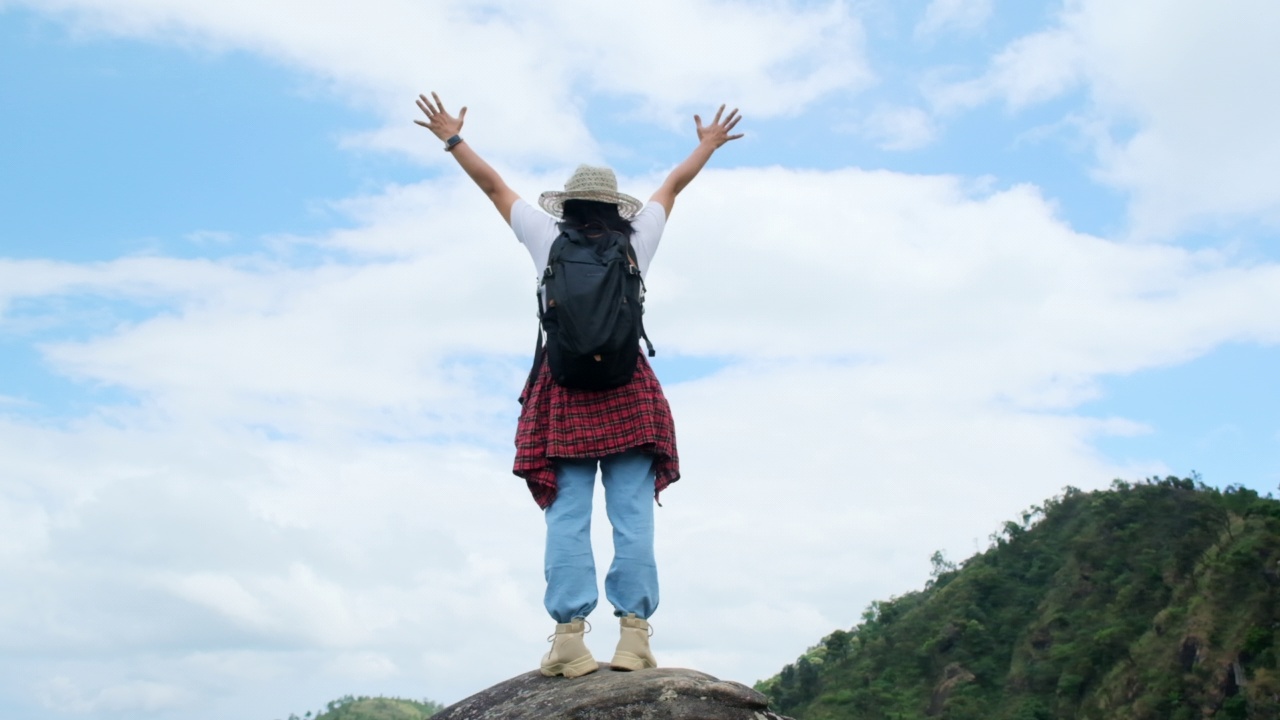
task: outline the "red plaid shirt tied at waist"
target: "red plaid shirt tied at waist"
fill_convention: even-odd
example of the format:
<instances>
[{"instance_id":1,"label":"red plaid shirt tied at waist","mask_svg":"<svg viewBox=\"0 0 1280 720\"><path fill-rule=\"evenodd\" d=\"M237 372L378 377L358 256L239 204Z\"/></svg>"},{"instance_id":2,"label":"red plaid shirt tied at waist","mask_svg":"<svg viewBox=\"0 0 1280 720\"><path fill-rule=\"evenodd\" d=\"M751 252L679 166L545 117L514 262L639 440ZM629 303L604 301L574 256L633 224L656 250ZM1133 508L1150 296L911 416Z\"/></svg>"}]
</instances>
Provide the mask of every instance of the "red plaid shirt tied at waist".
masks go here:
<instances>
[{"instance_id":1,"label":"red plaid shirt tied at waist","mask_svg":"<svg viewBox=\"0 0 1280 720\"><path fill-rule=\"evenodd\" d=\"M535 380L525 387L515 441L516 453L513 473L525 480L537 504L545 510L556 498L557 488L554 463L556 459L595 459L639 448L654 455L655 496L680 477L673 417L658 380L646 358L641 353L633 379L623 387L600 391L567 389L552 380L548 364L544 361Z\"/></svg>"}]
</instances>

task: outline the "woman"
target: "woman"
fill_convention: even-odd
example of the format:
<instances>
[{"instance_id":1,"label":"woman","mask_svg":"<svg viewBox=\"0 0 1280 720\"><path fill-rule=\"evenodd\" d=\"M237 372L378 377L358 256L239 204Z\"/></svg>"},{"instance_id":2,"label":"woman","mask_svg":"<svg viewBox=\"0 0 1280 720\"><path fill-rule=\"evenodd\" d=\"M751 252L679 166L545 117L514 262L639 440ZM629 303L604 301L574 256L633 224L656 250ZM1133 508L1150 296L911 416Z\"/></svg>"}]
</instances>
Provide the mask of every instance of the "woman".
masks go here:
<instances>
[{"instance_id":1,"label":"woman","mask_svg":"<svg viewBox=\"0 0 1280 720\"><path fill-rule=\"evenodd\" d=\"M670 409L650 365L641 353L630 383L608 390L576 390L557 385L544 361L525 387L516 440L515 474L525 479L547 522L544 605L557 623L552 647L541 663L542 675L575 678L599 668L583 641L585 619L597 605L598 593L590 537L592 499L597 466L605 489L607 514L613 529L614 558L605 580L606 596L620 620L620 639L610 666L617 671L657 667L649 645L649 618L658 606L658 583L653 548L653 504L660 492L680 477ZM430 98L420 94L417 104L427 119L414 120L445 143L445 148L491 201L530 253L540 277L547 266L551 246L563 228L575 228L590 236L616 231L628 235L637 268L644 277L677 197L720 146L743 135L730 133L741 119L735 108L725 116L723 104L707 126L695 115L698 146L668 176L646 204L619 192L611 169L581 165L565 183L565 190L544 192L538 200L544 214L521 199L460 135L468 108L464 106L456 117L447 111L434 91Z\"/></svg>"}]
</instances>

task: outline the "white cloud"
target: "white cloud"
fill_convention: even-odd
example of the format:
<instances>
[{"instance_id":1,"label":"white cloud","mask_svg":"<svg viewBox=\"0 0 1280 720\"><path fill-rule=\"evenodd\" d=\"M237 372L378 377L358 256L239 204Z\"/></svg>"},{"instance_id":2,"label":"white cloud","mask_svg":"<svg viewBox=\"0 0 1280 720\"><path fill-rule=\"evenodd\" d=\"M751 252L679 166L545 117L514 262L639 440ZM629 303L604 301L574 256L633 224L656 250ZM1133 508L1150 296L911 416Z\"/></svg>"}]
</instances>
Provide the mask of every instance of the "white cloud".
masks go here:
<instances>
[{"instance_id":1,"label":"white cloud","mask_svg":"<svg viewBox=\"0 0 1280 720\"><path fill-rule=\"evenodd\" d=\"M589 69L592 87L601 93L641 97L645 107L659 116L670 116L679 110L697 110L726 101L748 109L755 118L798 114L808 103L833 91L862 88L871 78L861 56L864 42L860 22L843 2L828 2L803 11L799 5L766 3L745 6L735 3L662 0L644 4L639 12L622 4L583 3L553 6L546 26L569 35L569 46L585 48L579 66ZM600 43L602 28L627 28L617 37L607 32L608 42Z\"/></svg>"},{"instance_id":2,"label":"white cloud","mask_svg":"<svg viewBox=\"0 0 1280 720\"><path fill-rule=\"evenodd\" d=\"M1273 29L1280 26L1280 5L1263 1L1233 4L1222 12L1196 3L1154 4L1146 13L1124 12L1103 4L1088 7L1079 22L1090 33L1099 70L1092 90L1111 125L1109 136L1099 145L1100 175L1106 182L1133 192L1132 218L1138 234L1164 236L1188 226L1197 227L1223 219L1256 218L1275 227L1280 221L1280 141L1273 129L1280 118L1280 98L1264 89L1280 85L1280 51L1275 50Z\"/></svg>"},{"instance_id":3,"label":"white cloud","mask_svg":"<svg viewBox=\"0 0 1280 720\"><path fill-rule=\"evenodd\" d=\"M1091 104L1074 118L1095 148L1098 178L1131 194L1131 229L1137 238L1165 238L1224 222L1260 222L1272 226L1280 221L1280 140L1273 129L1280 114L1280 98L1264 89L1280 85L1280 67L1273 32L1280 22L1280 6L1266 0L1253 0L1218 6L1188 0L1115 3L1102 0L1074 0L1067 2L1056 27L1035 32L1012 43L992 59L986 73L976 79L931 88L929 95L939 109L956 110L1000 98L1014 110L1056 98L1078 87L1085 87Z\"/></svg>"},{"instance_id":4,"label":"white cloud","mask_svg":"<svg viewBox=\"0 0 1280 720\"><path fill-rule=\"evenodd\" d=\"M994 8L994 0L932 0L925 10L923 16L915 28L914 34L918 38L932 38L949 31L961 33L970 33L983 27L991 15Z\"/></svg>"},{"instance_id":5,"label":"white cloud","mask_svg":"<svg viewBox=\"0 0 1280 720\"><path fill-rule=\"evenodd\" d=\"M167 684L147 682L131 682L103 688L93 693L85 693L67 678L60 676L52 680L41 689L46 706L59 712L81 715L108 712L135 712L152 713L176 708L191 700L179 689Z\"/></svg>"},{"instance_id":6,"label":"white cloud","mask_svg":"<svg viewBox=\"0 0 1280 720\"><path fill-rule=\"evenodd\" d=\"M96 265L0 262L11 297L126 296L137 286L165 300L157 313L97 336L47 345L49 361L82 381L130 388L138 403L102 409L59 429L9 418L0 434L0 514L26 530L0 556L19 591L0 604L0 627L24 628L8 647L114 648L111 662L125 662L162 636L178 656L144 677L198 698L238 679L230 668L183 678L210 651L257 646L297 648L309 659L281 660L273 684L311 667L330 668L301 683L326 699L353 691L345 667L386 692L449 701L529 668L542 651L540 519L521 482L509 474L510 440L532 325L528 259L478 193L455 175L352 204L366 223L312 241L340 253L320 267L282 268L263 258L210 262L124 260ZM660 658L746 682L765 676L830 629L851 624L865 603L919 584L935 548L963 558L1006 518L1063 487L1158 472L1155 466L1115 467L1089 449L1097 435L1134 432L1133 422L1074 415L1099 377L1188 358L1227 340L1277 342L1280 322L1255 310L1280 303L1280 266L1238 266L1221 254L1114 242L1070 231L1032 187L979 191L960 179L850 170L822 172L777 169L707 170L680 200L650 278L649 327L663 354L734 358L732 366L708 378L671 386L686 477L669 491L659 515L665 606L655 619ZM50 662L24 672L63 673L80 687L112 688L118 680ZM611 625L603 612L588 643L601 655L611 651ZM742 618L766 630L744 641L735 629ZM542 187L546 179L517 175L516 186ZM647 187L657 178L622 178L624 187Z\"/></svg>"},{"instance_id":7,"label":"white cloud","mask_svg":"<svg viewBox=\"0 0 1280 720\"><path fill-rule=\"evenodd\" d=\"M239 621L257 625L267 624L260 602L233 577L202 572L176 579L173 589L175 593L194 603L207 606L219 613Z\"/></svg>"},{"instance_id":8,"label":"white cloud","mask_svg":"<svg viewBox=\"0 0 1280 720\"><path fill-rule=\"evenodd\" d=\"M368 678L383 678L396 675L400 670L394 661L382 654L371 652L360 652L341 655L330 661L326 667L326 671L334 675L364 680Z\"/></svg>"},{"instance_id":9,"label":"white cloud","mask_svg":"<svg viewBox=\"0 0 1280 720\"><path fill-rule=\"evenodd\" d=\"M926 146L933 142L938 132L931 116L920 108L891 106L880 106L860 123L852 128L884 150L901 151L915 150Z\"/></svg>"},{"instance_id":10,"label":"white cloud","mask_svg":"<svg viewBox=\"0 0 1280 720\"><path fill-rule=\"evenodd\" d=\"M927 88L927 93L935 106L944 111L966 109L997 99L1002 100L1012 109L1016 110L1057 97L1076 87L1086 79L1083 66L1086 50L1076 34L1059 28L1038 32L1018 39L992 58L985 74L976 79Z\"/></svg>"},{"instance_id":11,"label":"white cloud","mask_svg":"<svg viewBox=\"0 0 1280 720\"><path fill-rule=\"evenodd\" d=\"M809 172L763 169L708 173L676 213L691 210L669 231L674 238L715 238L701 242L674 240L662 249L670 268L652 278L654 314L665 312L669 304L699 303L697 311L682 310L681 340L687 353L760 356L847 357L942 365L973 359L975 371L999 358L1019 358L1015 368L1054 368L1053 377L1124 371L1232 338L1255 340L1274 336L1276 324L1260 318L1244 298L1271 299L1276 267L1236 268L1220 253L1116 243L1069 230L1034 188L1023 186L972 196L960 179L859 171ZM1017 382L1005 366L995 384ZM768 207L763 217L746 209Z\"/></svg>"},{"instance_id":12,"label":"white cloud","mask_svg":"<svg viewBox=\"0 0 1280 720\"><path fill-rule=\"evenodd\" d=\"M741 3L718 0L588 3L571 0L534 4L513 0L496 0L478 5L466 0L408 3L397 0L371 0L356 6L344 0L206 3L195 0L49 0L27 3L44 12L62 14L87 33L105 33L221 50L242 48L319 76L342 96L382 114L387 125L349 138L348 144L412 153L425 162L446 163L434 140L409 122L418 114L412 103L418 93L437 90L453 111L469 106L468 122L493 158L552 163L600 152L580 113L590 96L620 112L638 113L670 123L725 101L749 109L754 118L793 114L831 92L861 88L870 81L860 23L843 0L824 2Z\"/></svg>"}]
</instances>

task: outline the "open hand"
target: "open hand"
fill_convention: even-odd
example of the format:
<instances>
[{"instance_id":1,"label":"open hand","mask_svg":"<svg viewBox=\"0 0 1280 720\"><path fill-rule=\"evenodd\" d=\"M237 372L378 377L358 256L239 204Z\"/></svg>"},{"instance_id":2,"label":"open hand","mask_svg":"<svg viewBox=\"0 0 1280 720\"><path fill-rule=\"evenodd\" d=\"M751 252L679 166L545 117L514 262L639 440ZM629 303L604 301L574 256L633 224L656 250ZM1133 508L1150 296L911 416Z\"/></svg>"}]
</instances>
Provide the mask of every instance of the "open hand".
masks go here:
<instances>
[{"instance_id":1,"label":"open hand","mask_svg":"<svg viewBox=\"0 0 1280 720\"><path fill-rule=\"evenodd\" d=\"M726 106L722 104L717 111L715 117L709 125L704 126L700 117L695 114L694 118L696 123L697 135L700 143L711 143L714 148L718 148L727 142L743 137L743 133L735 134L730 134L741 118L736 107L732 110L721 120Z\"/></svg>"},{"instance_id":2,"label":"open hand","mask_svg":"<svg viewBox=\"0 0 1280 720\"><path fill-rule=\"evenodd\" d=\"M441 140L445 141L454 136L460 134L467 110L465 106L461 108L459 114L456 118L444 109L442 102L436 93L432 91L431 98L420 94L416 104L428 119L424 122L421 118L413 122L429 130Z\"/></svg>"}]
</instances>

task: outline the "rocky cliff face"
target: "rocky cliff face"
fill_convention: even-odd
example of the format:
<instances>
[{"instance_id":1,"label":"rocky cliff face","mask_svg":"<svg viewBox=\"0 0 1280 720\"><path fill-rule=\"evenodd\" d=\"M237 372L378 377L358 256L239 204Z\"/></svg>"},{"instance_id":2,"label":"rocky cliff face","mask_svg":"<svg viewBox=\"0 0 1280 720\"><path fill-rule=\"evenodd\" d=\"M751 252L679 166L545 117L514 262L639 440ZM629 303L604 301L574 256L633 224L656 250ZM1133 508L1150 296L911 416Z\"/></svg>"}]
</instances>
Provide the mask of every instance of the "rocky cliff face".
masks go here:
<instances>
[{"instance_id":1,"label":"rocky cliff face","mask_svg":"<svg viewBox=\"0 0 1280 720\"><path fill-rule=\"evenodd\" d=\"M527 720L553 718L567 720L790 720L769 711L767 697L737 682L724 681L697 671L673 668L661 668L630 672L613 672L607 663L601 663L600 670L590 675L570 680L543 677L537 670L517 676L463 700L434 716L432 720Z\"/></svg>"}]
</instances>

